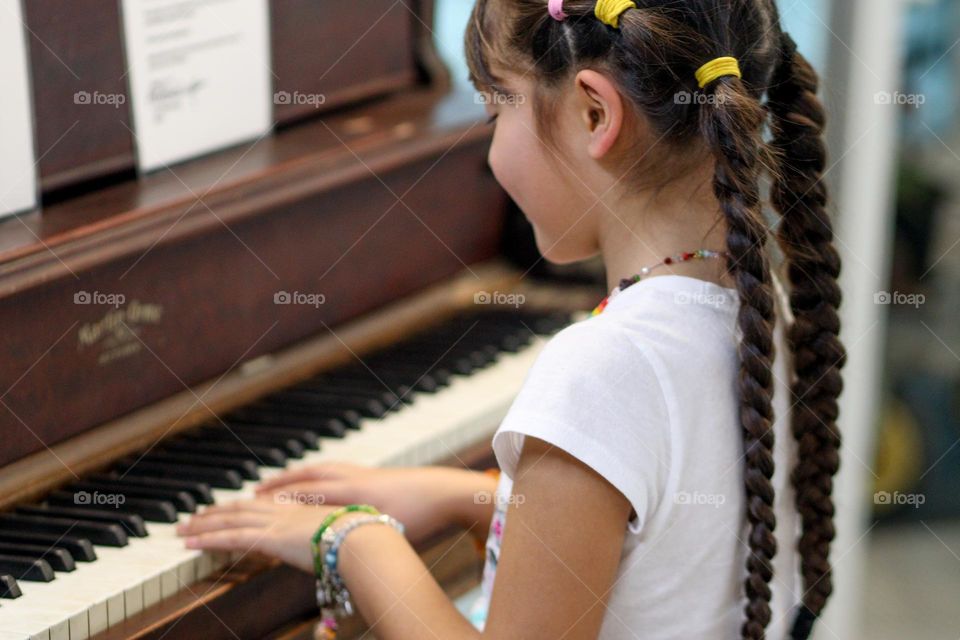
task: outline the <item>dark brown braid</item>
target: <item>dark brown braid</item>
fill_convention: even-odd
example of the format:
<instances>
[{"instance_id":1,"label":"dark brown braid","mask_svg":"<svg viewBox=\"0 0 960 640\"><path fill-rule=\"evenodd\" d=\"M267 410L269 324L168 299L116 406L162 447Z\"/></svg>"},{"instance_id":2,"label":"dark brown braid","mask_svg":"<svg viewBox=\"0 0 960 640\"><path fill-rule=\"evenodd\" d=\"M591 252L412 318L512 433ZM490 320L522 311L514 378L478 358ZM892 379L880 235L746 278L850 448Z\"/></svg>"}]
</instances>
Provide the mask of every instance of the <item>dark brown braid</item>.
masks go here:
<instances>
[{"instance_id":1,"label":"dark brown braid","mask_svg":"<svg viewBox=\"0 0 960 640\"><path fill-rule=\"evenodd\" d=\"M824 109L817 97L818 76L788 35L783 35L781 60L769 91L768 105L773 116L774 146L780 153L779 177L771 187L771 200L782 217L778 239L786 257L791 288L791 305L795 320L788 335L794 356L796 377L793 387L792 429L799 448L798 463L791 475L803 527L799 544L804 589L803 610L797 620L791 636L797 640L808 638L814 619L820 615L832 591L830 545L835 535L833 520L832 478L838 469L841 438L837 428L838 396L842 389L841 367L845 364L845 351L838 337L840 326L838 311L842 296L837 281L842 264L833 244L832 222L826 210L827 193L823 178L826 162L826 149L822 136L826 119Z\"/></svg>"},{"instance_id":2,"label":"dark brown braid","mask_svg":"<svg viewBox=\"0 0 960 640\"><path fill-rule=\"evenodd\" d=\"M649 124L663 151L638 164L635 159L649 154L628 153L623 165L632 166L637 185L655 175L674 176L682 172L678 159L693 165L709 158L715 163L713 187L727 230L726 249L741 303L738 318L740 367L738 385L744 452L744 482L749 532L745 587L746 603L742 639L761 640L771 620L772 561L776 553L773 476L773 421L774 299L766 246L769 234L763 218L758 183L764 167L774 179L773 200L782 221L778 239L785 251L792 288L791 306L798 321L788 334L798 376L791 392L797 402L792 414L799 453L793 480L804 525L799 547L807 592L794 626L794 638L804 638L830 592L828 549L833 534L830 483L837 466L836 403L843 349L837 340L839 292L835 286L839 265L825 212L826 193L820 182L824 157L821 135L823 112L815 97L816 76L801 56L784 52L774 0L635 0L637 7L620 15L620 29L609 28L594 17L595 0L564 0L563 11L569 17L561 23L548 16L547 0L477 0L464 40L472 82L482 91L500 91L499 69L534 80L533 106L540 122L549 122L557 91L578 69L591 68L610 73L624 96ZM700 90L694 72L708 60L729 55L738 58L743 77L723 76ZM768 110L775 116L773 145L765 143L762 136ZM537 128L542 140L551 145L551 127Z\"/></svg>"},{"instance_id":3,"label":"dark brown braid","mask_svg":"<svg viewBox=\"0 0 960 640\"><path fill-rule=\"evenodd\" d=\"M740 79L729 75L706 87L707 95L716 99L707 102L700 118L704 134L717 159L714 188L727 224L727 245L730 256L730 273L734 275L741 302L737 321L742 334L739 348L740 364L739 384L745 465L746 511L750 525L746 588L748 600L742 638L762 639L771 619L769 583L773 576L772 560L776 553L773 476L774 417L772 403L773 386L772 363L775 355L773 339L774 307L770 270L765 249L768 233L762 217L759 192L760 160L763 148L762 127L767 115L760 103L746 92Z\"/></svg>"}]
</instances>

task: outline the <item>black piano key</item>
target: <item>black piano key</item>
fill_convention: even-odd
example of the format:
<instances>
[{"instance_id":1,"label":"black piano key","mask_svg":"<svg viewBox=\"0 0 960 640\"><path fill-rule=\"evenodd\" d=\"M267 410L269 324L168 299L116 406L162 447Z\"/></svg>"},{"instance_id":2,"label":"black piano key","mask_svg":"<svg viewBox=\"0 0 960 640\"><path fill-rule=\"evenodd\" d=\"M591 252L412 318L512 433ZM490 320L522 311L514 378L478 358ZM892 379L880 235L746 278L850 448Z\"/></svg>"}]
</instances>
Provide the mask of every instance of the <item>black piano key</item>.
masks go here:
<instances>
[{"instance_id":1,"label":"black piano key","mask_svg":"<svg viewBox=\"0 0 960 640\"><path fill-rule=\"evenodd\" d=\"M172 523L178 520L176 507L172 502L165 500L125 497L124 504L116 509L123 513L130 513L139 515L143 520L151 522ZM93 508L95 505L77 504L75 493L63 491L55 491L45 497L45 501L54 506L85 508Z\"/></svg>"},{"instance_id":2,"label":"black piano key","mask_svg":"<svg viewBox=\"0 0 960 640\"><path fill-rule=\"evenodd\" d=\"M161 488L167 490L174 490L183 491L192 496L197 504L212 504L214 500L211 485L206 482L146 475L113 470L104 473L94 474L87 477L98 482L105 481L112 484L117 482L137 488L142 487Z\"/></svg>"},{"instance_id":3,"label":"black piano key","mask_svg":"<svg viewBox=\"0 0 960 640\"><path fill-rule=\"evenodd\" d=\"M476 368L469 359L461 356L452 357L448 355L440 358L432 354L409 352L405 353L391 349L373 356L368 362L370 368L376 372L387 371L419 370L423 373L432 373L436 370L445 372L449 374L470 375Z\"/></svg>"},{"instance_id":4,"label":"black piano key","mask_svg":"<svg viewBox=\"0 0 960 640\"><path fill-rule=\"evenodd\" d=\"M43 533L72 534L89 539L92 543L107 546L121 547L128 545L128 536L122 527L116 524L66 518L58 518L7 513L1 513L0 518L0 529Z\"/></svg>"},{"instance_id":5,"label":"black piano key","mask_svg":"<svg viewBox=\"0 0 960 640\"><path fill-rule=\"evenodd\" d=\"M369 363L375 374L384 379L395 378L419 390L421 386L420 382L425 379L431 379L439 388L449 385L454 372L435 362L431 362L424 364L406 363L394 361L390 362L379 359Z\"/></svg>"},{"instance_id":6,"label":"black piano key","mask_svg":"<svg viewBox=\"0 0 960 640\"><path fill-rule=\"evenodd\" d=\"M5 599L12 599L19 598L22 594L18 584L13 576L8 574L0 574L0 598Z\"/></svg>"},{"instance_id":7,"label":"black piano key","mask_svg":"<svg viewBox=\"0 0 960 640\"><path fill-rule=\"evenodd\" d=\"M54 572L49 563L44 560L21 556L0 554L0 573L16 575L19 580L27 581L46 582L50 582L54 580L55 576Z\"/></svg>"},{"instance_id":8,"label":"black piano key","mask_svg":"<svg viewBox=\"0 0 960 640\"><path fill-rule=\"evenodd\" d=\"M241 437L285 438L297 441L307 449L314 451L319 450L321 445L319 434L312 430L299 428L287 428L279 426L265 426L248 423L231 421L226 424L230 430ZM210 429L204 429L200 433L206 433Z\"/></svg>"},{"instance_id":9,"label":"black piano key","mask_svg":"<svg viewBox=\"0 0 960 640\"><path fill-rule=\"evenodd\" d=\"M388 390L401 399L404 403L410 403L414 401L414 390L410 386L391 379L378 378L371 371L358 367L342 368L324 375L324 381L329 381L338 386L361 385L365 388Z\"/></svg>"},{"instance_id":10,"label":"black piano key","mask_svg":"<svg viewBox=\"0 0 960 640\"><path fill-rule=\"evenodd\" d=\"M235 437L227 433L234 441L208 441L193 439L181 439L163 443L163 450L176 452L191 453L215 454L220 453L243 458L255 462L258 466L285 467L287 463L287 454L278 447L264 446L237 441Z\"/></svg>"},{"instance_id":11,"label":"black piano key","mask_svg":"<svg viewBox=\"0 0 960 640\"><path fill-rule=\"evenodd\" d=\"M444 354L442 350L438 353L429 353L425 349L415 348L392 347L370 359L370 368L376 371L384 362L388 369L391 364L402 366L418 365L433 368L447 369L451 372L466 376L485 365L485 361L476 362L467 355L463 355L455 351L449 351Z\"/></svg>"},{"instance_id":12,"label":"black piano key","mask_svg":"<svg viewBox=\"0 0 960 640\"><path fill-rule=\"evenodd\" d=\"M317 403L293 399L277 400L265 398L240 409L233 415L248 416L254 416L259 420L269 419L284 420L290 417L297 419L307 418L313 424L326 425L325 421L334 421L347 427L357 429L364 418L360 412L353 409L337 408L319 405ZM335 423L330 423L331 428L336 428Z\"/></svg>"},{"instance_id":13,"label":"black piano key","mask_svg":"<svg viewBox=\"0 0 960 640\"><path fill-rule=\"evenodd\" d=\"M346 435L348 428L344 422L335 418L318 418L312 417L308 414L249 408L245 408L232 414L226 418L227 423L231 425L235 422L265 427L280 427L286 429L304 429L315 432L318 436L336 438L342 438Z\"/></svg>"},{"instance_id":14,"label":"black piano key","mask_svg":"<svg viewBox=\"0 0 960 640\"><path fill-rule=\"evenodd\" d=\"M527 345L533 340L534 332L522 326L490 326L480 323L473 325L468 334L472 337L479 338L482 343L493 347L500 351L515 352ZM472 325L465 323L451 328L455 331L465 331Z\"/></svg>"},{"instance_id":15,"label":"black piano key","mask_svg":"<svg viewBox=\"0 0 960 640\"><path fill-rule=\"evenodd\" d=\"M245 445L255 448L260 447L267 449L278 449L288 458L303 458L307 447L301 440L270 433L261 433L245 430L241 433L238 429L232 427L228 428L219 428L205 429L188 433L182 435L183 441L213 444L217 443Z\"/></svg>"},{"instance_id":16,"label":"black piano key","mask_svg":"<svg viewBox=\"0 0 960 640\"><path fill-rule=\"evenodd\" d=\"M183 479L206 483L215 488L232 489L238 489L242 487L243 480L239 473L231 469L220 469L212 467L165 462L153 462L128 460L119 462L118 469L122 474L143 477L154 477L164 479Z\"/></svg>"},{"instance_id":17,"label":"black piano key","mask_svg":"<svg viewBox=\"0 0 960 640\"><path fill-rule=\"evenodd\" d=\"M521 321L532 329L537 334L546 336L554 334L572 322L570 314L563 312L547 312L521 318Z\"/></svg>"},{"instance_id":18,"label":"black piano key","mask_svg":"<svg viewBox=\"0 0 960 640\"><path fill-rule=\"evenodd\" d=\"M258 464L248 459L229 455L201 454L196 454L158 450L154 450L141 457L134 465L138 466L142 464L168 464L172 466L190 465L202 468L208 468L214 471L233 471L243 478L253 480L259 480Z\"/></svg>"},{"instance_id":19,"label":"black piano key","mask_svg":"<svg viewBox=\"0 0 960 640\"><path fill-rule=\"evenodd\" d=\"M422 339L412 344L399 346L393 350L397 353L409 353L427 356L435 360L451 357L455 358L462 357L467 358L476 368L481 368L495 361L499 355L499 350L494 346L489 344L489 340L482 336L469 336L462 338L455 336L446 336L438 335Z\"/></svg>"},{"instance_id":20,"label":"black piano key","mask_svg":"<svg viewBox=\"0 0 960 640\"><path fill-rule=\"evenodd\" d=\"M24 531L4 530L0 529L0 543L6 543L36 545L48 547L58 547L66 549L76 562L92 562L97 558L93 543L87 538L71 534L63 535L30 531Z\"/></svg>"},{"instance_id":21,"label":"black piano key","mask_svg":"<svg viewBox=\"0 0 960 640\"><path fill-rule=\"evenodd\" d=\"M0 542L0 554L28 557L35 559L42 559L48 562L54 571L67 572L75 571L76 566L73 558L68 550L62 547L48 547L40 545L21 544Z\"/></svg>"},{"instance_id":22,"label":"black piano key","mask_svg":"<svg viewBox=\"0 0 960 640\"><path fill-rule=\"evenodd\" d=\"M387 410L383 403L373 398L355 397L333 393L304 390L289 390L272 394L267 399L271 404L282 407L288 405L307 407L319 410L329 410L334 412L347 411L355 411L363 416L379 418L386 414Z\"/></svg>"},{"instance_id":23,"label":"black piano key","mask_svg":"<svg viewBox=\"0 0 960 640\"><path fill-rule=\"evenodd\" d=\"M394 411L400 408L401 402L393 392L383 388L379 391L368 391L359 389L308 387L298 385L288 389L282 394L273 394L269 398L278 398L281 403L289 400L296 404L305 401L309 404L324 407L335 406L339 407L349 403L362 415L377 418L388 411Z\"/></svg>"},{"instance_id":24,"label":"black piano key","mask_svg":"<svg viewBox=\"0 0 960 640\"><path fill-rule=\"evenodd\" d=\"M435 393L450 383L450 372L442 369L429 369L425 367L417 367L397 373L393 373L381 370L372 373L366 369L352 368L337 372L338 377L344 380L375 380L379 383L389 384L393 392L400 396L412 396L415 392L422 393Z\"/></svg>"},{"instance_id":25,"label":"black piano key","mask_svg":"<svg viewBox=\"0 0 960 640\"><path fill-rule=\"evenodd\" d=\"M98 509L87 509L76 507L66 507L55 505L44 506L40 505L25 505L16 508L16 512L26 515L43 516L63 518L70 518L100 522L111 522L122 526L127 533L136 537L144 537L148 536L144 520L138 515L106 510L102 508Z\"/></svg>"},{"instance_id":26,"label":"black piano key","mask_svg":"<svg viewBox=\"0 0 960 640\"><path fill-rule=\"evenodd\" d=\"M144 477L128 474L121 480L107 476L95 475L91 476L88 481L75 482L67 488L71 491L103 491L123 494L127 499L134 498L165 500L171 502L178 511L192 513L196 511L197 500L188 490L164 486L159 482L154 482L155 478L148 478L149 482L143 482Z\"/></svg>"},{"instance_id":27,"label":"black piano key","mask_svg":"<svg viewBox=\"0 0 960 640\"><path fill-rule=\"evenodd\" d=\"M379 402L388 409L395 408L402 400L390 389L380 384L375 387L360 383L352 383L348 381L337 381L327 378L320 379L312 379L295 385L291 390L296 391L316 392L328 394L341 394L351 397L370 398Z\"/></svg>"}]
</instances>

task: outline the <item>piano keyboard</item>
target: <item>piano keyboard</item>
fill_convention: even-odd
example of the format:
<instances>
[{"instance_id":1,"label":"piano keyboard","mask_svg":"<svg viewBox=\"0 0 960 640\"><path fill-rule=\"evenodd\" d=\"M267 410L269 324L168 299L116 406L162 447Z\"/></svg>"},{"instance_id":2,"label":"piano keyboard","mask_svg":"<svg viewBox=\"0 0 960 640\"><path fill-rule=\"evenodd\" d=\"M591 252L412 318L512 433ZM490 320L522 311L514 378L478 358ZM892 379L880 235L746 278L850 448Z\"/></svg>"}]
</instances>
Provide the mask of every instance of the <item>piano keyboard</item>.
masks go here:
<instances>
[{"instance_id":1,"label":"piano keyboard","mask_svg":"<svg viewBox=\"0 0 960 640\"><path fill-rule=\"evenodd\" d=\"M202 426L164 441L141 457L124 458L106 473L96 474L52 493L42 504L18 507L11 513L0 513L0 640L83 640L116 624L224 567L231 556L185 549L173 529L178 518L202 505L252 497L256 483L282 471L326 461L343 460L374 466L407 466L435 464L490 436L500 423L547 337L571 321L571 315L492 309L463 315L364 358L364 362L334 370L261 399L221 418L225 422Z\"/></svg>"}]
</instances>

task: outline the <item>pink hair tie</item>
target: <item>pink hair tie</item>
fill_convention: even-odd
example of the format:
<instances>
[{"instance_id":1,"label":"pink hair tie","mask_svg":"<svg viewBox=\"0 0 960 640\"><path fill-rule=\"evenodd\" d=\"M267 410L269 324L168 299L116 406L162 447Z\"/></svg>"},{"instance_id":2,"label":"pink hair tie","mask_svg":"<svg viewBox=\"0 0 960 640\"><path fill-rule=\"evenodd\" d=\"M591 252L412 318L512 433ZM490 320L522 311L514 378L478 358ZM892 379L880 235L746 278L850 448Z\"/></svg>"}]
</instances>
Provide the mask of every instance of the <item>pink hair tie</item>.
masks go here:
<instances>
[{"instance_id":1,"label":"pink hair tie","mask_svg":"<svg viewBox=\"0 0 960 640\"><path fill-rule=\"evenodd\" d=\"M548 8L550 16L554 19L561 22L565 20L568 16L563 11L562 4L563 6L563 0L549 0Z\"/></svg>"}]
</instances>

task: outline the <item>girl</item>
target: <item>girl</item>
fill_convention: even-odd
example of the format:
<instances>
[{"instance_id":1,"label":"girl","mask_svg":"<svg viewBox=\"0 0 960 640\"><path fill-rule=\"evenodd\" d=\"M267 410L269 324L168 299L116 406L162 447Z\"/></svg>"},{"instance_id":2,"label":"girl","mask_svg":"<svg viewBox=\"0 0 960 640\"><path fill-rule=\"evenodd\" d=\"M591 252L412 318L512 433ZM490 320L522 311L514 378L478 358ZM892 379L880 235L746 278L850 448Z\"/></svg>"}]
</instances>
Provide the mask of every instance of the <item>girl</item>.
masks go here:
<instances>
[{"instance_id":1,"label":"girl","mask_svg":"<svg viewBox=\"0 0 960 640\"><path fill-rule=\"evenodd\" d=\"M713 639L806 638L831 593L832 478L838 467L837 399L845 354L838 339L839 263L826 210L824 120L815 72L781 28L774 0L478 0L465 38L471 74L497 124L489 160L496 177L533 223L539 248L547 259L562 264L601 254L612 292L591 317L562 331L547 344L492 442L502 476L454 469L372 469L334 463L282 475L260 486L261 499L208 509L180 528L190 548L262 550L308 571L314 568L310 542L319 527L322 584L350 598L381 640L420 638ZM408 543L454 521L473 531L489 531L483 594L471 624L444 595ZM770 174L776 233L792 294L776 313L780 288L771 272L758 183L764 169ZM370 504L401 522L359 511L285 504L269 498L280 491L322 496L327 504ZM495 500L477 500L479 492L495 492Z\"/></svg>"}]
</instances>

